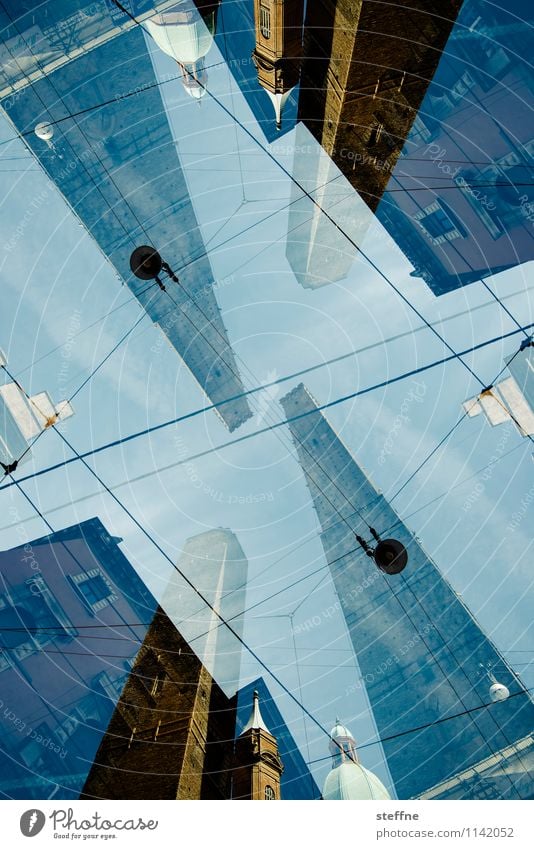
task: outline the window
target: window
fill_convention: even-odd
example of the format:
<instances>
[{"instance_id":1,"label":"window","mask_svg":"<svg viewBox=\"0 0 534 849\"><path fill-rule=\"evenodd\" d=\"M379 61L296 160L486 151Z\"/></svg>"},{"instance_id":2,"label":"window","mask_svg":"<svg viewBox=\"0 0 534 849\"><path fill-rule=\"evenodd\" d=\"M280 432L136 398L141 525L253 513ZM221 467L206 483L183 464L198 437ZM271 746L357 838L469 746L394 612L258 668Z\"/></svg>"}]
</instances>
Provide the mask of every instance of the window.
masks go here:
<instances>
[{"instance_id":1,"label":"window","mask_svg":"<svg viewBox=\"0 0 534 849\"><path fill-rule=\"evenodd\" d=\"M154 677L150 691L151 697L156 697L160 692L163 686L166 677L165 673L160 672ZM205 698L205 691L201 691L204 698Z\"/></svg>"},{"instance_id":2,"label":"window","mask_svg":"<svg viewBox=\"0 0 534 849\"><path fill-rule=\"evenodd\" d=\"M444 201L439 200L426 207L423 211L418 212L414 217L424 231L430 238L435 245L458 238L467 236L467 234L461 223L453 211L446 205Z\"/></svg>"},{"instance_id":3,"label":"window","mask_svg":"<svg viewBox=\"0 0 534 849\"><path fill-rule=\"evenodd\" d=\"M156 658L151 652L147 652L138 664L135 670L135 680L144 687L154 700L160 693L167 679L167 674L160 661L160 654Z\"/></svg>"},{"instance_id":4,"label":"window","mask_svg":"<svg viewBox=\"0 0 534 849\"><path fill-rule=\"evenodd\" d=\"M265 790L264 794L265 800L275 800L275 793L273 788L269 785L265 786Z\"/></svg>"},{"instance_id":5,"label":"window","mask_svg":"<svg viewBox=\"0 0 534 849\"><path fill-rule=\"evenodd\" d=\"M371 146L378 144L382 135L384 128L384 124L378 121L371 129L368 144Z\"/></svg>"},{"instance_id":6,"label":"window","mask_svg":"<svg viewBox=\"0 0 534 849\"><path fill-rule=\"evenodd\" d=\"M265 39L269 39L271 34L271 29L270 10L268 6L263 3L260 3L260 30L261 34Z\"/></svg>"},{"instance_id":7,"label":"window","mask_svg":"<svg viewBox=\"0 0 534 849\"><path fill-rule=\"evenodd\" d=\"M106 671L104 671L95 677L95 681L104 691L109 698L114 702L118 701L123 690L127 677L128 677L126 673L120 673L113 677Z\"/></svg>"},{"instance_id":8,"label":"window","mask_svg":"<svg viewBox=\"0 0 534 849\"><path fill-rule=\"evenodd\" d=\"M109 587L101 576L97 576L90 579L80 585L80 588L85 598L89 604L94 605L109 596Z\"/></svg>"},{"instance_id":9,"label":"window","mask_svg":"<svg viewBox=\"0 0 534 849\"><path fill-rule=\"evenodd\" d=\"M118 598L109 582L100 569L96 568L87 572L72 576L68 576L70 581L85 604L94 614Z\"/></svg>"}]
</instances>

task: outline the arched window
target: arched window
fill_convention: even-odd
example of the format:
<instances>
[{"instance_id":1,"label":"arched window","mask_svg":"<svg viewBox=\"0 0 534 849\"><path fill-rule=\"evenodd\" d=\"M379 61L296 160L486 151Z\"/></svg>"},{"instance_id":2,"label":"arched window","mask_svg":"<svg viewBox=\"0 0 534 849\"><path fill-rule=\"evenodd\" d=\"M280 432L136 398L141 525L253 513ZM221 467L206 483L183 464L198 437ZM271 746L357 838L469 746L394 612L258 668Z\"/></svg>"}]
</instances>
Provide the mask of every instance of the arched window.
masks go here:
<instances>
[{"instance_id":1,"label":"arched window","mask_svg":"<svg viewBox=\"0 0 534 849\"><path fill-rule=\"evenodd\" d=\"M265 788L265 792L264 794L265 800L275 800L275 793L273 788L269 785L268 784Z\"/></svg>"}]
</instances>

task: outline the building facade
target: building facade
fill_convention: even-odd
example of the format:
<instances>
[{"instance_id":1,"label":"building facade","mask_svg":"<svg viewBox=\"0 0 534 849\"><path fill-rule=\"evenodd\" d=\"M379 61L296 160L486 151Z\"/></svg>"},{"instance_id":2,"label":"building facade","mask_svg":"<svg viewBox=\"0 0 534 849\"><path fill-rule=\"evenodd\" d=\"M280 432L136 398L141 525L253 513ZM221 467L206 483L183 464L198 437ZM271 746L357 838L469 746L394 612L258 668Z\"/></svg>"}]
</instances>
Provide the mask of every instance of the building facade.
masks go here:
<instances>
[{"instance_id":1,"label":"building facade","mask_svg":"<svg viewBox=\"0 0 534 849\"><path fill-rule=\"evenodd\" d=\"M404 152L393 173L376 214L414 267L413 276L422 277L433 293L438 296L534 259L534 198L530 178L534 139L529 105L534 81L530 60L531 52L528 22L532 24L532 10L519 0L513 0L504 7L471 0L464 3L416 119L406 139Z\"/></svg>"},{"instance_id":2,"label":"building facade","mask_svg":"<svg viewBox=\"0 0 534 849\"><path fill-rule=\"evenodd\" d=\"M77 798L141 644L157 604L119 548L120 539L111 536L97 517L77 525L0 553L0 626L2 649L0 656L0 797L18 799Z\"/></svg>"},{"instance_id":3,"label":"building facade","mask_svg":"<svg viewBox=\"0 0 534 849\"><path fill-rule=\"evenodd\" d=\"M322 528L321 540L360 669L392 779L399 799L413 798L530 735L534 726L534 705L524 686L415 538L370 480L329 424L302 383L281 400L311 497ZM406 547L409 562L402 574L388 575L379 569L357 541L356 535L373 544L371 527L382 537L394 537ZM530 764L517 754L523 766L521 777L508 771L499 786L499 798L528 798L534 791L534 778ZM466 788L465 798L479 798L478 790ZM495 670L498 687L487 671Z\"/></svg>"}]
</instances>

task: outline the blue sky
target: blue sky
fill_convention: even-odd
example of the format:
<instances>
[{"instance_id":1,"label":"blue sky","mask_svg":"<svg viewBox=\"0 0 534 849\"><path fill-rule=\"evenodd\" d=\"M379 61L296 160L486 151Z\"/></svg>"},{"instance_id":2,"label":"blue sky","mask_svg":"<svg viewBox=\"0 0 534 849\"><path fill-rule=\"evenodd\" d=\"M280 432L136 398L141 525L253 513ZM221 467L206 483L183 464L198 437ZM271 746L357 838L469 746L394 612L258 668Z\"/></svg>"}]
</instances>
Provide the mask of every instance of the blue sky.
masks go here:
<instances>
[{"instance_id":1,"label":"blue sky","mask_svg":"<svg viewBox=\"0 0 534 849\"><path fill-rule=\"evenodd\" d=\"M205 242L235 238L210 254L221 312L247 388L420 326L420 321L361 257L356 257L347 279L310 292L297 283L285 256L287 209L240 237L243 228L290 202L291 181L207 95L198 106L177 82L161 88ZM40 168L28 158L1 165L2 207L0 346L8 352L10 368L31 392L47 389L56 401L73 391L141 314L140 308ZM531 611L532 446L507 425L493 429L479 418L462 422L445 450L439 452L393 504L436 562L529 687L534 685L534 675L524 663L532 658L534 634ZM121 487L116 493L175 560L186 538L210 527L225 526L235 530L249 561L248 605L325 565L316 517L285 428ZM323 616L336 598L326 569L324 583L309 597L320 573L254 610L246 622L245 638L326 727L340 714L362 744L375 736L341 613ZM461 402L475 393L477 386L462 364L455 361L421 375L330 409L327 417L382 492L392 495L461 415ZM147 317L74 402L76 415L63 428L79 452L202 406L206 400L186 368ZM377 222L370 221L363 249L430 322L443 321L442 334L456 350L515 329L510 319L479 283L436 299ZM170 568L111 498L98 492L97 482L77 463L24 485L57 529L98 514L110 532L124 537L123 550L157 595L164 591ZM109 485L119 484L231 439L213 412L100 455L93 464ZM305 382L321 404L446 355L443 344L426 329L310 375ZM0 493L2 516L1 547L20 543L15 526L22 520L29 540L47 531L14 487ZM522 324L534 321L526 264L487 281ZM209 70L209 89L265 143L247 104L223 65ZM488 384L521 341L518 336L465 358ZM236 436L260 428L282 417L276 399L293 386L289 383L255 399L254 417ZM56 433L48 432L39 442L23 473L50 465L68 454ZM267 680L292 731L308 759L302 713ZM277 160L292 170L294 130L272 145ZM328 755L325 738L307 722L310 759ZM378 746L365 750L364 763L387 779ZM289 615L303 601L294 619L302 689L298 692ZM158 76L176 72L173 61L159 52L153 59ZM480 474L456 489L459 482L510 450L485 479ZM71 336L126 301L127 305L67 345ZM355 216L369 214L341 176ZM3 156L26 156L25 144L17 140L3 148ZM243 655L243 680L258 677L258 665ZM392 434L392 425L405 403L410 420ZM525 499L529 501L515 530L509 525ZM14 249L5 249L30 211ZM329 761L317 765L316 778L321 784ZM28 165L28 174L7 171L8 166ZM305 622L319 616L322 624L305 631ZM214 45L208 59L212 65L220 59ZM39 362L34 362L57 345L64 347ZM0 138L9 138L12 129L4 122ZM421 507L444 492L449 493L426 508Z\"/></svg>"}]
</instances>

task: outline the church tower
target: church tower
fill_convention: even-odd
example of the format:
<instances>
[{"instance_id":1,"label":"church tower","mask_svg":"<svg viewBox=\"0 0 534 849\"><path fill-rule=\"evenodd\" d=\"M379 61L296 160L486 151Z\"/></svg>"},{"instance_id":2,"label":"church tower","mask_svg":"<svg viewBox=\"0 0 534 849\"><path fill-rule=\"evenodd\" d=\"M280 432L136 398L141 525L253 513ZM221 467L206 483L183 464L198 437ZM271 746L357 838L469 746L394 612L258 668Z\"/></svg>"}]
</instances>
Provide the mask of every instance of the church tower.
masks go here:
<instances>
[{"instance_id":1,"label":"church tower","mask_svg":"<svg viewBox=\"0 0 534 849\"><path fill-rule=\"evenodd\" d=\"M236 740L233 797L234 799L251 800L281 800L280 781L283 770L283 765L279 755L276 738L271 734L262 717L259 706L259 695L256 689L253 695L253 704L251 716L240 735Z\"/></svg>"},{"instance_id":2,"label":"church tower","mask_svg":"<svg viewBox=\"0 0 534 849\"><path fill-rule=\"evenodd\" d=\"M282 115L283 108L292 90L299 81L300 68L303 16L303 0L254 0L254 10L256 45L252 57L258 73L258 82L267 93L273 104L275 112L277 129L281 129Z\"/></svg>"}]
</instances>

